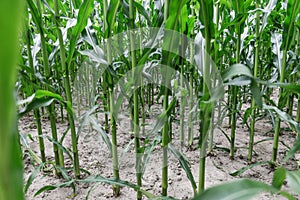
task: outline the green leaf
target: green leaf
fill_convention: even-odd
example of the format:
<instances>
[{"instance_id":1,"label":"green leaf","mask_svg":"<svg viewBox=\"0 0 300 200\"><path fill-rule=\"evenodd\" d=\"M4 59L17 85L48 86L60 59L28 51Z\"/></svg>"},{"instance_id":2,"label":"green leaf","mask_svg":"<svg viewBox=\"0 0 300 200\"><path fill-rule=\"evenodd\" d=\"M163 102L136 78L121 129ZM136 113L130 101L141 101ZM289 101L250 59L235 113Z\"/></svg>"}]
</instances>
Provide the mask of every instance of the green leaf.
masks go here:
<instances>
[{"instance_id":1,"label":"green leaf","mask_svg":"<svg viewBox=\"0 0 300 200\"><path fill-rule=\"evenodd\" d=\"M46 135L44 136L39 136L47 139L50 141L50 142L56 145L57 145L58 149L62 150L70 159L72 161L73 161L73 157L72 157L70 152L59 142L53 139L52 137Z\"/></svg>"},{"instance_id":2,"label":"green leaf","mask_svg":"<svg viewBox=\"0 0 300 200\"><path fill-rule=\"evenodd\" d=\"M0 34L0 89L1 93L0 102L0 133L1 137L0 142L0 200L24 200L23 181L23 171L24 169L22 161L22 154L19 141L18 124L17 126L15 99L18 93L16 90L17 73L17 63L20 63L22 55L21 54L21 49L24 44L23 39L21 39L21 33L24 28L20 25L24 23L24 16L23 16L25 9L23 6L25 1L21 0L0 0L0 25L1 29Z\"/></svg>"},{"instance_id":3,"label":"green leaf","mask_svg":"<svg viewBox=\"0 0 300 200\"><path fill-rule=\"evenodd\" d=\"M300 171L298 170L296 171L286 171L286 173L288 185L292 190L294 192L298 194L300 194Z\"/></svg>"},{"instance_id":4,"label":"green leaf","mask_svg":"<svg viewBox=\"0 0 300 200\"><path fill-rule=\"evenodd\" d=\"M93 116L89 116L88 118L90 123L91 123L93 128L100 134L103 140L107 146L110 152L112 153L112 145L111 141L106 132L105 132L103 127L98 123L97 124L97 119Z\"/></svg>"},{"instance_id":5,"label":"green leaf","mask_svg":"<svg viewBox=\"0 0 300 200\"><path fill-rule=\"evenodd\" d=\"M264 162L259 162L252 164L249 165L238 170L234 172L230 173L230 175L236 177L234 176L238 176L240 175L246 171L253 168L257 166L264 165L270 163L267 161L262 161Z\"/></svg>"},{"instance_id":6,"label":"green leaf","mask_svg":"<svg viewBox=\"0 0 300 200\"><path fill-rule=\"evenodd\" d=\"M115 22L115 20L118 8L120 4L120 0L111 0L107 11L107 24L108 26L106 30L105 31L104 38L109 38L112 30L113 30Z\"/></svg>"},{"instance_id":7,"label":"green leaf","mask_svg":"<svg viewBox=\"0 0 300 200\"><path fill-rule=\"evenodd\" d=\"M158 197L152 198L149 200L176 200L178 199L168 196L162 196Z\"/></svg>"},{"instance_id":8,"label":"green leaf","mask_svg":"<svg viewBox=\"0 0 300 200\"><path fill-rule=\"evenodd\" d=\"M76 191L76 188L74 182L70 176L68 174L65 168L60 167L62 166L57 165L53 166L58 169L58 170L62 175L65 180L70 182L71 183L67 186L69 186L73 189L73 193L77 192Z\"/></svg>"},{"instance_id":9,"label":"green leaf","mask_svg":"<svg viewBox=\"0 0 300 200\"><path fill-rule=\"evenodd\" d=\"M90 195L91 195L95 188L99 186L101 183L99 183L101 182L97 183L90 187L87 193L85 200L89 200Z\"/></svg>"},{"instance_id":10,"label":"green leaf","mask_svg":"<svg viewBox=\"0 0 300 200\"><path fill-rule=\"evenodd\" d=\"M51 97L58 100L59 101L63 101L63 98L58 94L56 94L52 92L45 90L39 90L35 92L35 98L39 98L38 99L45 97Z\"/></svg>"},{"instance_id":11,"label":"green leaf","mask_svg":"<svg viewBox=\"0 0 300 200\"><path fill-rule=\"evenodd\" d=\"M300 150L300 139L299 134L300 136L300 128L298 123L292 119L292 117L285 112L281 111L281 110L274 106L269 106L264 104L263 107L265 109L270 110L274 110L277 114L278 116L281 120L289 123L291 127L294 127L298 134L298 135L294 143L292 148L289 150L284 159L284 162L288 161L288 160L294 156L296 152Z\"/></svg>"},{"instance_id":12,"label":"green leaf","mask_svg":"<svg viewBox=\"0 0 300 200\"><path fill-rule=\"evenodd\" d=\"M176 1L170 1L170 14L166 22L165 28L171 30L176 30L177 22L178 24L179 17L181 13L181 11L183 7L186 3L187 0L178 0Z\"/></svg>"},{"instance_id":13,"label":"green leaf","mask_svg":"<svg viewBox=\"0 0 300 200\"><path fill-rule=\"evenodd\" d=\"M134 1L134 5L138 11L142 16L144 16L147 21L149 26L151 26L151 22L152 23L150 18L144 7L137 1Z\"/></svg>"},{"instance_id":14,"label":"green leaf","mask_svg":"<svg viewBox=\"0 0 300 200\"><path fill-rule=\"evenodd\" d=\"M244 0L232 0L232 6L236 14L243 12L244 4Z\"/></svg>"},{"instance_id":15,"label":"green leaf","mask_svg":"<svg viewBox=\"0 0 300 200\"><path fill-rule=\"evenodd\" d=\"M148 166L147 164L150 160L150 158L152 154L155 149L155 148L161 141L161 136L156 136L150 144L146 146L145 151L145 153L143 155L142 172L143 175L145 171L147 166Z\"/></svg>"},{"instance_id":16,"label":"green leaf","mask_svg":"<svg viewBox=\"0 0 300 200\"><path fill-rule=\"evenodd\" d=\"M205 27L202 32L204 36L208 34L210 36L208 37L213 37L215 35L214 32L215 29L213 21L214 16L213 15L213 0L199 0L200 2L200 13L202 13L198 16L200 16L200 20L201 22ZM205 33L207 31L210 33ZM207 39L211 39L209 38L204 38Z\"/></svg>"},{"instance_id":17,"label":"green leaf","mask_svg":"<svg viewBox=\"0 0 300 200\"><path fill-rule=\"evenodd\" d=\"M235 64L230 67L224 70L222 74L222 77L224 82L230 80L234 77L243 75L248 77L253 78L253 75L250 69L246 66L242 64Z\"/></svg>"},{"instance_id":18,"label":"green leaf","mask_svg":"<svg viewBox=\"0 0 300 200\"><path fill-rule=\"evenodd\" d=\"M282 67L282 60L283 54L280 48L281 48L282 42L282 37L281 37L282 35L276 32L275 33L271 33L271 41L273 45L272 46L272 51L276 56L277 54L276 61L278 61L274 63L278 69L280 72L280 70Z\"/></svg>"},{"instance_id":19,"label":"green leaf","mask_svg":"<svg viewBox=\"0 0 300 200\"><path fill-rule=\"evenodd\" d=\"M24 100L18 102L18 105L28 103L18 114L18 118L20 118L24 116L27 113L37 108L44 107L48 106L53 103L54 100L56 100L62 104L66 107L69 113L73 113L73 109L71 104L69 103L71 102L65 102L62 97L58 94L53 93L49 91L43 90L38 90L31 96Z\"/></svg>"},{"instance_id":20,"label":"green leaf","mask_svg":"<svg viewBox=\"0 0 300 200\"><path fill-rule=\"evenodd\" d=\"M188 29L187 24L189 19L188 16L188 12L187 5L184 5L181 11L181 15L180 15L181 17L179 18L181 26L180 32L184 34L186 34L187 29L186 31L187 27Z\"/></svg>"},{"instance_id":21,"label":"green leaf","mask_svg":"<svg viewBox=\"0 0 300 200\"><path fill-rule=\"evenodd\" d=\"M295 93L300 94L300 86L299 84L291 83L269 83L263 82L261 83L267 85L272 86L276 86L289 90L291 92Z\"/></svg>"},{"instance_id":22,"label":"green leaf","mask_svg":"<svg viewBox=\"0 0 300 200\"><path fill-rule=\"evenodd\" d=\"M286 177L286 170L284 168L281 168L277 169L274 173L272 182L272 186L278 189L279 190L280 190L283 184Z\"/></svg>"},{"instance_id":23,"label":"green leaf","mask_svg":"<svg viewBox=\"0 0 300 200\"><path fill-rule=\"evenodd\" d=\"M28 179L24 188L24 191L26 194L30 186L34 180L39 171L44 167L44 163L40 164L37 168L36 166L33 172L32 172Z\"/></svg>"},{"instance_id":24,"label":"green leaf","mask_svg":"<svg viewBox=\"0 0 300 200\"><path fill-rule=\"evenodd\" d=\"M192 186L194 193L195 196L196 192L197 187L196 183L194 179L194 177L191 171L190 165L186 157L180 152L171 144L170 145L169 143L168 148L178 160L179 161L181 166L184 170L185 171L190 182Z\"/></svg>"},{"instance_id":25,"label":"green leaf","mask_svg":"<svg viewBox=\"0 0 300 200\"><path fill-rule=\"evenodd\" d=\"M242 179L237 181L223 184L209 188L202 193L195 197L194 200L249 200L251 199L261 192L270 192L274 193L278 191L277 189L262 182L250 180L248 179Z\"/></svg>"},{"instance_id":26,"label":"green leaf","mask_svg":"<svg viewBox=\"0 0 300 200\"><path fill-rule=\"evenodd\" d=\"M298 0L288 0L287 11L286 17L284 21L283 39L282 46L285 50L289 50L292 43L295 31L294 32L295 20L296 18L299 13L300 5L300 1Z\"/></svg>"},{"instance_id":27,"label":"green leaf","mask_svg":"<svg viewBox=\"0 0 300 200\"><path fill-rule=\"evenodd\" d=\"M69 186L74 183L74 180L69 180L71 181L66 182L56 185L48 185L41 188L34 194L35 197L43 192L48 191L55 190L55 189L64 187Z\"/></svg>"},{"instance_id":28,"label":"green leaf","mask_svg":"<svg viewBox=\"0 0 300 200\"><path fill-rule=\"evenodd\" d=\"M77 180L77 182L88 183L95 183L99 182L108 184L113 185L117 185L123 187L129 187L134 189L135 190L142 192L146 197L151 199L156 198L156 196L144 190L139 188L140 187L130 182L121 180L119 178L118 180L113 178L105 178L99 175L96 176L92 176L82 180Z\"/></svg>"},{"instance_id":29,"label":"green leaf","mask_svg":"<svg viewBox=\"0 0 300 200\"><path fill-rule=\"evenodd\" d=\"M251 94L255 101L255 104L261 109L263 105L262 97L260 89L257 83L254 79L252 79L250 87L251 91Z\"/></svg>"},{"instance_id":30,"label":"green leaf","mask_svg":"<svg viewBox=\"0 0 300 200\"><path fill-rule=\"evenodd\" d=\"M170 1L169 10L169 15L165 23L165 27L164 36L162 47L163 51L162 54L162 64L171 67L171 62L174 56L174 54L179 54L179 48L177 48L178 42L180 38L179 39L178 28L179 30L178 23L180 14L183 7L186 2L186 0L180 0L176 1ZM166 75L165 78L166 82L170 81L171 73L168 72L168 68L162 68L162 73Z\"/></svg>"},{"instance_id":31,"label":"green leaf","mask_svg":"<svg viewBox=\"0 0 300 200\"><path fill-rule=\"evenodd\" d=\"M74 28L73 26L72 33L70 43L68 59L67 60L67 66L69 67L71 64L77 43L78 37L79 39L80 34L84 29L86 27L88 18L93 10L94 9L93 4L94 6L94 0L84 0L84 1L80 7L79 12L77 18L77 22L75 26Z\"/></svg>"},{"instance_id":32,"label":"green leaf","mask_svg":"<svg viewBox=\"0 0 300 200\"><path fill-rule=\"evenodd\" d=\"M252 109L250 106L249 108L247 108L244 114L243 121L242 119L242 124L246 124L248 119L251 115Z\"/></svg>"},{"instance_id":33,"label":"green leaf","mask_svg":"<svg viewBox=\"0 0 300 200\"><path fill-rule=\"evenodd\" d=\"M42 19L39 13L37 8L32 0L27 0L27 3L30 9L32 16L34 22L38 29L41 34L43 34L44 30L43 32L42 21Z\"/></svg>"},{"instance_id":34,"label":"green leaf","mask_svg":"<svg viewBox=\"0 0 300 200\"><path fill-rule=\"evenodd\" d=\"M248 13L243 13L245 14L240 14L236 15L234 19L233 20L222 25L221 29L218 32L220 33L224 31L226 29L237 24L238 22L243 21L246 19L247 19Z\"/></svg>"},{"instance_id":35,"label":"green leaf","mask_svg":"<svg viewBox=\"0 0 300 200\"><path fill-rule=\"evenodd\" d=\"M46 185L48 186L45 186L41 188L36 192L34 196L36 196L40 194L45 191L55 190L57 187L58 189L58 187L50 185Z\"/></svg>"},{"instance_id":36,"label":"green leaf","mask_svg":"<svg viewBox=\"0 0 300 200\"><path fill-rule=\"evenodd\" d=\"M163 127L165 123L169 118L171 113L172 112L175 105L176 105L177 100L175 97L169 105L168 109L159 115L155 125L153 129L150 131L150 135L153 135L151 134L156 133L160 131Z\"/></svg>"},{"instance_id":37,"label":"green leaf","mask_svg":"<svg viewBox=\"0 0 300 200\"><path fill-rule=\"evenodd\" d=\"M292 126L294 126L297 132L300 133L300 128L297 122L293 120L291 116L287 113L283 111L282 111L276 107L274 106L269 106L264 104L263 107L265 109L269 110L273 110L277 113L281 120L287 122Z\"/></svg>"},{"instance_id":38,"label":"green leaf","mask_svg":"<svg viewBox=\"0 0 300 200\"><path fill-rule=\"evenodd\" d=\"M48 97L49 98L36 99L36 98L34 99L27 105L18 113L18 118L22 118L24 115L37 108L44 107L46 107L52 104L54 100L54 98Z\"/></svg>"}]
</instances>

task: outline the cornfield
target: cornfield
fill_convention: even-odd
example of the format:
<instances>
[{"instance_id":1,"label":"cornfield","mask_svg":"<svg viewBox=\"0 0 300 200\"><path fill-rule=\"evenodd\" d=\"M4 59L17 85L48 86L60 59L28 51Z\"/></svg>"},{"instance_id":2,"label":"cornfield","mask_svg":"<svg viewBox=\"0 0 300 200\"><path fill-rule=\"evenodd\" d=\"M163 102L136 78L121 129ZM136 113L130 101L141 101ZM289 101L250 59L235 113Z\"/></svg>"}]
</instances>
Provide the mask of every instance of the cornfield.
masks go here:
<instances>
[{"instance_id":1,"label":"cornfield","mask_svg":"<svg viewBox=\"0 0 300 200\"><path fill-rule=\"evenodd\" d=\"M0 151L0 199L22 200L27 199L206 199L297 199L300 195L300 136L300 86L299 82L300 50L300 0L130 0L38 0L14 1L2 0L0 4L0 67L1 74L0 85L0 125L1 130Z\"/></svg>"}]
</instances>

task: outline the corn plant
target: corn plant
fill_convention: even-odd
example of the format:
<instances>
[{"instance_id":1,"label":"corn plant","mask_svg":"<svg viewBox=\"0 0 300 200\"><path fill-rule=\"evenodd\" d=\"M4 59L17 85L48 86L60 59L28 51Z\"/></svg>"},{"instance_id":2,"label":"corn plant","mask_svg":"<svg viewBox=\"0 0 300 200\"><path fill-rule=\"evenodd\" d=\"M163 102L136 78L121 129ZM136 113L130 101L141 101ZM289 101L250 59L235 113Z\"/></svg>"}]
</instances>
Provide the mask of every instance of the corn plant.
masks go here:
<instances>
[{"instance_id":1,"label":"corn plant","mask_svg":"<svg viewBox=\"0 0 300 200\"><path fill-rule=\"evenodd\" d=\"M27 50L28 58L29 65L32 71L35 71L32 54L31 47L31 33L29 28L28 15L28 10L26 9L25 23L24 32L25 33L24 38L25 36ZM39 109L36 109L34 112L34 116L36 120L38 133L39 137L39 141L41 158L42 162L46 162L45 150L44 143L43 134L42 130L41 117ZM29 96L35 92L33 88L30 88L30 90L28 96ZM34 78L33 73L30 73L30 81L34 81Z\"/></svg>"},{"instance_id":2,"label":"corn plant","mask_svg":"<svg viewBox=\"0 0 300 200\"><path fill-rule=\"evenodd\" d=\"M142 186L142 182L141 163L141 159L142 153L140 149L140 128L139 123L140 125L139 118L139 101L138 97L139 95L139 91L142 91L135 88L135 90L133 96L133 102L134 106L133 111L133 124L134 122L133 128L135 140L136 163L136 174L137 184L140 188ZM133 78L136 85L137 86L139 86L139 77L136 76L136 54L134 50L135 43L134 38L134 34L131 30L130 33L130 37L129 42L130 40L131 58L131 63ZM129 3L129 27L130 29L134 29L134 23L135 19L134 10L135 12L134 0L130 0ZM141 192L137 192L137 199L140 200L142 199L142 194Z\"/></svg>"},{"instance_id":3,"label":"corn plant","mask_svg":"<svg viewBox=\"0 0 300 200\"><path fill-rule=\"evenodd\" d=\"M202 96L200 100L200 137L199 141L200 149L200 157L199 176L198 191L199 193L203 192L204 188L205 180L204 181L205 175L205 165L206 159L207 141L206 141L208 137L211 120L212 115L213 105L209 100L210 94L208 88L210 87L206 84L210 82L207 80L209 77L209 71L211 71L209 56L211 53L211 40L213 35L212 30L214 30L213 23L213 1L200 1L201 11L201 16L202 22L205 27L205 31L204 35L205 39L205 51L203 71L203 83Z\"/></svg>"},{"instance_id":4,"label":"corn plant","mask_svg":"<svg viewBox=\"0 0 300 200\"><path fill-rule=\"evenodd\" d=\"M299 12L300 7L300 3L297 1L288 1L287 12L287 17L285 21L284 20L284 25L282 39L283 39L282 44L282 50L283 48L281 66L279 66L280 82L283 83L285 82L285 76L287 61L287 53L288 49L290 49L292 43L293 43L295 31L294 30L294 26L296 18ZM278 116L276 119L276 123L274 137L273 151L272 158L271 162L275 163L277 159L278 144L279 140L280 128L280 119ZM284 103L285 100L283 99L284 89L280 89L278 97L279 99L278 104L278 108L282 110Z\"/></svg>"}]
</instances>

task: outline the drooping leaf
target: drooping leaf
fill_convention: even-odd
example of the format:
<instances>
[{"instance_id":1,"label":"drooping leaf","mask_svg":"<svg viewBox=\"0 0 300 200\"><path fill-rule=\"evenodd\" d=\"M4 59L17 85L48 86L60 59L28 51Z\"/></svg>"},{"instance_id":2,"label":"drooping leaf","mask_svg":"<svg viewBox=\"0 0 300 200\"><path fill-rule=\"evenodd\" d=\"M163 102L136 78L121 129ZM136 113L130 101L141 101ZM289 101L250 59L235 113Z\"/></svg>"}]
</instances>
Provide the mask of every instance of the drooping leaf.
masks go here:
<instances>
[{"instance_id":1,"label":"drooping leaf","mask_svg":"<svg viewBox=\"0 0 300 200\"><path fill-rule=\"evenodd\" d=\"M59 149L63 152L69 157L71 161L73 161L73 157L71 156L71 152L63 146L60 142L55 140L51 137L46 135L42 135L44 136L39 136L47 139L49 139L47 140L56 145L57 145L58 149Z\"/></svg>"},{"instance_id":2,"label":"drooping leaf","mask_svg":"<svg viewBox=\"0 0 300 200\"><path fill-rule=\"evenodd\" d=\"M299 133L298 131L298 135L292 147L288 152L286 155L286 157L284 159L285 162L294 156L300 149L300 138Z\"/></svg>"},{"instance_id":3,"label":"drooping leaf","mask_svg":"<svg viewBox=\"0 0 300 200\"><path fill-rule=\"evenodd\" d=\"M210 200L214 199L219 200L249 200L251 199L261 192L272 192L274 193L278 191L277 189L262 182L255 181L247 179L242 179L240 180L223 184L209 188L202 193L195 197L194 200Z\"/></svg>"},{"instance_id":4,"label":"drooping leaf","mask_svg":"<svg viewBox=\"0 0 300 200\"><path fill-rule=\"evenodd\" d=\"M19 119L20 118L22 117L27 113L37 108L49 106L54 100L58 100L57 101L65 106L69 113L73 113L73 109L71 104L68 102L64 101L62 97L58 94L45 90L38 90L32 95L26 99L18 102L17 104L20 105L28 103L27 104L18 114Z\"/></svg>"},{"instance_id":5,"label":"drooping leaf","mask_svg":"<svg viewBox=\"0 0 300 200\"><path fill-rule=\"evenodd\" d=\"M274 173L272 182L272 186L273 186L279 190L280 190L283 184L285 179L286 179L286 170L283 168L278 168Z\"/></svg>"},{"instance_id":6,"label":"drooping leaf","mask_svg":"<svg viewBox=\"0 0 300 200\"><path fill-rule=\"evenodd\" d=\"M152 199L156 197L156 196L140 188L136 185L130 182L121 180L119 178L119 180L112 178L105 178L99 175L95 176L91 176L85 179L79 180L76 181L83 183L95 183L99 182L108 184L113 185L117 185L123 187L128 187L133 188L133 189L141 192L148 198Z\"/></svg>"},{"instance_id":7,"label":"drooping leaf","mask_svg":"<svg viewBox=\"0 0 300 200\"><path fill-rule=\"evenodd\" d=\"M83 55L84 55L88 56L91 60L100 64L108 64L108 62L106 60L103 52L99 51L100 49L100 47L98 51L96 50L92 50L86 49L78 52L81 53Z\"/></svg>"},{"instance_id":8,"label":"drooping leaf","mask_svg":"<svg viewBox=\"0 0 300 200\"><path fill-rule=\"evenodd\" d=\"M295 141L291 149L289 150L284 159L284 162L288 161L288 160L294 156L296 152L300 150L300 136L299 138L300 129L299 124L295 121L292 118L288 113L282 111L276 107L274 106L269 106L264 104L263 107L263 108L267 110L271 110L275 111L278 116L281 120L286 122L290 124L291 127L294 127L298 134L298 136Z\"/></svg>"},{"instance_id":9,"label":"drooping leaf","mask_svg":"<svg viewBox=\"0 0 300 200\"><path fill-rule=\"evenodd\" d=\"M253 168L257 166L264 165L270 163L267 161L262 161L264 162L259 162L252 164L249 165L238 170L234 172L230 173L230 175L236 177L234 176L238 176L240 175L246 171Z\"/></svg>"},{"instance_id":10,"label":"drooping leaf","mask_svg":"<svg viewBox=\"0 0 300 200\"><path fill-rule=\"evenodd\" d=\"M69 186L73 189L73 193L77 192L76 191L76 187L73 180L68 174L65 168L60 167L62 166L57 165L53 166L58 169L58 170L62 175L62 176L66 181L70 182Z\"/></svg>"},{"instance_id":11,"label":"drooping leaf","mask_svg":"<svg viewBox=\"0 0 300 200\"><path fill-rule=\"evenodd\" d=\"M153 128L150 132L150 136L151 135L154 133L156 133L160 131L163 127L165 123L168 119L173 109L176 104L177 100L176 101L175 97L169 105L168 109L159 115L154 127Z\"/></svg>"},{"instance_id":12,"label":"drooping leaf","mask_svg":"<svg viewBox=\"0 0 300 200\"><path fill-rule=\"evenodd\" d=\"M143 175L146 170L147 165L148 167L147 163L150 161L150 158L152 154L155 149L156 146L161 143L161 136L159 135L157 136L156 136L150 144L146 146L145 151L143 155L142 172Z\"/></svg>"},{"instance_id":13,"label":"drooping leaf","mask_svg":"<svg viewBox=\"0 0 300 200\"><path fill-rule=\"evenodd\" d=\"M286 171L286 173L288 185L292 190L294 192L298 194L300 194L300 171L298 170L296 171Z\"/></svg>"},{"instance_id":14,"label":"drooping leaf","mask_svg":"<svg viewBox=\"0 0 300 200\"><path fill-rule=\"evenodd\" d=\"M37 168L36 166L35 168L27 180L26 184L24 188L24 193L26 194L30 186L34 180L40 170L44 167L44 163L40 164Z\"/></svg>"},{"instance_id":15,"label":"drooping leaf","mask_svg":"<svg viewBox=\"0 0 300 200\"><path fill-rule=\"evenodd\" d=\"M242 124L246 124L248 119L251 115L252 109L250 106L249 108L247 108L244 114L244 115L243 119Z\"/></svg>"},{"instance_id":16,"label":"drooping leaf","mask_svg":"<svg viewBox=\"0 0 300 200\"><path fill-rule=\"evenodd\" d=\"M97 122L97 121L94 116L89 116L89 121L92 125L92 126L101 136L103 140L107 146L110 151L111 153L112 151L112 144L106 132L105 132L103 127L98 123Z\"/></svg>"},{"instance_id":17,"label":"drooping leaf","mask_svg":"<svg viewBox=\"0 0 300 200\"><path fill-rule=\"evenodd\" d=\"M38 99L34 99L27 105L18 113L18 118L22 118L24 115L37 108L44 107L46 107L52 104L55 99L50 97L46 98Z\"/></svg>"},{"instance_id":18,"label":"drooping leaf","mask_svg":"<svg viewBox=\"0 0 300 200\"><path fill-rule=\"evenodd\" d=\"M246 66L242 64L235 64L230 67L224 70L222 74L222 77L224 82L231 79L236 76L240 76L243 75L252 78L253 76L253 75L250 69Z\"/></svg>"},{"instance_id":19,"label":"drooping leaf","mask_svg":"<svg viewBox=\"0 0 300 200\"><path fill-rule=\"evenodd\" d=\"M225 92L222 77L219 70L212 60L209 61L211 65L209 78L205 79L205 83L209 91L210 95L210 101L213 102L218 100L223 97ZM205 40L201 32L199 32L196 36L194 43L195 43L195 53L194 60L196 64L196 68L203 77L204 68L203 70L204 62L204 57L209 58L209 55L206 55L206 52L204 47L205 41Z\"/></svg>"},{"instance_id":20,"label":"drooping leaf","mask_svg":"<svg viewBox=\"0 0 300 200\"><path fill-rule=\"evenodd\" d=\"M39 90L35 92L35 96L34 97L39 99L45 97L50 97L58 100L59 101L63 101L63 98L58 94L56 94L52 92L45 90Z\"/></svg>"},{"instance_id":21,"label":"drooping leaf","mask_svg":"<svg viewBox=\"0 0 300 200\"><path fill-rule=\"evenodd\" d=\"M93 115L100 106L99 104L94 106L88 110L82 115L81 115L79 119L79 123L77 133L78 136L76 137L80 137L81 135L81 133L84 127L89 121L89 116Z\"/></svg>"},{"instance_id":22,"label":"drooping leaf","mask_svg":"<svg viewBox=\"0 0 300 200\"><path fill-rule=\"evenodd\" d=\"M35 197L40 194L46 191L48 191L55 190L55 189L64 187L69 186L74 183L74 180L70 180L72 181L68 181L57 185L48 185L41 188L34 194Z\"/></svg>"},{"instance_id":23,"label":"drooping leaf","mask_svg":"<svg viewBox=\"0 0 300 200\"><path fill-rule=\"evenodd\" d=\"M191 171L190 165L186 157L180 152L171 144L168 144L168 148L178 160L181 166L184 170L185 171L190 182L192 186L194 193L195 195L196 193L197 187L196 183L194 179L194 177Z\"/></svg>"}]
</instances>

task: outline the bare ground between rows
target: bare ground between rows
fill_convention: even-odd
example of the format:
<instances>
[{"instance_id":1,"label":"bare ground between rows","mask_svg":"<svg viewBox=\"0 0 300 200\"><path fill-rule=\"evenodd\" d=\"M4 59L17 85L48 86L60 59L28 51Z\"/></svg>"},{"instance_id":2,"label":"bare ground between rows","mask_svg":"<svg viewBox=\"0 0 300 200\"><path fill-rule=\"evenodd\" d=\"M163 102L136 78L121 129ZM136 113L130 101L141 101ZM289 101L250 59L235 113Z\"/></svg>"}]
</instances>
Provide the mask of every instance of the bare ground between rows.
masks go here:
<instances>
[{"instance_id":1,"label":"bare ground between rows","mask_svg":"<svg viewBox=\"0 0 300 200\"><path fill-rule=\"evenodd\" d=\"M245 147L248 145L249 132L246 126L239 122L236 134L236 147L235 160L230 160L228 152L221 147L229 148L229 143L222 132L218 129L215 129L214 141L216 145L212 155L207 157L206 172L206 187L243 178L248 178L265 182L271 184L274 171L267 164L257 166L248 170L238 177L234 177L228 174L247 166L247 155L248 151ZM85 199L90 189L94 186L89 199L117 199L121 200L136 199L136 193L133 189L125 187L121 188L121 194L118 198L113 196L111 186L106 184L101 183L97 184L87 183L76 184L76 193L69 187L59 188L52 191L48 191L34 197L35 192L47 185L53 185L63 183L64 179L59 179L54 176L53 172L39 172L26 194L26 198L37 200L43 199L48 200L60 200L71 199L78 200ZM93 175L100 175L107 178L113 177L112 160L109 152L99 133L87 126L83 130L79 139L78 146L81 167L88 171ZM119 113L118 134L118 147L120 170L120 179L135 183L135 154L133 144L128 147L128 145L132 139L129 117L123 113ZM194 196L191 184L176 158L169 152L169 182L168 195L178 199L188 199ZM154 150L143 177L143 188L151 193L159 196L161 189L161 164L162 150L159 144ZM30 141L30 146L38 155L37 131L33 116L28 115L19 121L19 132L26 135L32 134L34 141ZM270 160L272 153L272 139L258 144L254 148L254 162L266 161ZM272 126L269 120L264 119L256 122L256 130L255 141L260 141L272 137ZM190 162L191 170L197 183L198 182L199 152L196 148L190 149L184 147L182 151ZM279 139L285 143L279 143L279 163L288 149L293 143L295 139L295 135L290 131L283 131ZM25 170L24 179L26 182L30 175L34 170L33 161L24 153L24 168ZM174 122L173 127L174 136L172 144L180 151L179 132L179 125ZM157 114L153 114L146 121L146 132L153 127L156 121ZM45 116L42 122L44 134L51 135L51 130L49 122ZM45 139L47 159L53 160L52 144ZM59 135L66 131L68 124L58 119L57 127ZM283 197L266 194L261 194L254 199L268 200L266 199L284 199ZM298 169L297 161L293 160L287 163L285 167L291 170ZM71 136L68 134L63 144L66 148L71 148ZM231 132L225 119L220 128L228 134ZM104 123L104 116L100 113L98 117L100 125ZM160 108L157 104L151 108L158 114ZM66 158L66 166L71 168L72 164L70 159ZM198 136L197 126L195 126L195 136ZM196 147L197 141L194 141L194 146ZM71 170L69 176L73 176ZM283 127L288 127L285 123Z\"/></svg>"}]
</instances>

